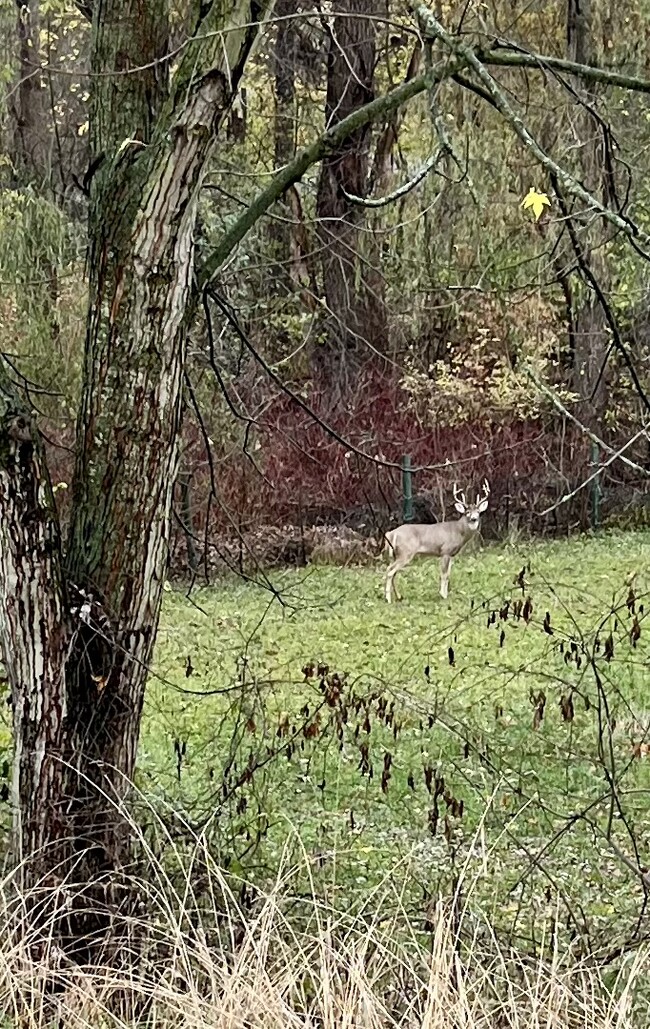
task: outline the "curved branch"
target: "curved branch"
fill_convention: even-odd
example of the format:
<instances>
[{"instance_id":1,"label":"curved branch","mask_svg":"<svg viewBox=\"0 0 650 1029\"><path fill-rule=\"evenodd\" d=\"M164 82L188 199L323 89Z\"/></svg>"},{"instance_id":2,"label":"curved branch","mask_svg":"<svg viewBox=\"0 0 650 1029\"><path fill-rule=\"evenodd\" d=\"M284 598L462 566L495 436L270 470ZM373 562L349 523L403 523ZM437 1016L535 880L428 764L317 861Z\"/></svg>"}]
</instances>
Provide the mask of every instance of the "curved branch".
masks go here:
<instances>
[{"instance_id":1,"label":"curved branch","mask_svg":"<svg viewBox=\"0 0 650 1029\"><path fill-rule=\"evenodd\" d=\"M488 65L535 69L541 71L548 67L576 75L588 80L650 94L650 81L549 56L505 51L475 52L459 42L455 58L438 63L431 71L404 83L387 94L372 101L335 125L297 155L295 159L277 172L265 188L225 233L217 246L197 271L196 298L212 281L226 260L259 219L270 209L289 187L302 179L306 172L359 128L389 114L438 83L459 76L466 67L480 68L489 78L488 90L491 96L494 81L482 66ZM582 192L577 193L591 208L596 202L587 192L578 187ZM626 235L633 236L632 228L617 215L611 215L625 226ZM550 160L532 140L547 168ZM558 167L557 172L564 179L566 173ZM424 5L416 5L429 14Z\"/></svg>"},{"instance_id":2,"label":"curved branch","mask_svg":"<svg viewBox=\"0 0 650 1029\"><path fill-rule=\"evenodd\" d=\"M416 188L445 155L445 147L441 149L431 156L412 178L388 194L377 198L366 198L351 194L342 189L342 193L351 204L367 208L380 208L400 199Z\"/></svg>"},{"instance_id":3,"label":"curved branch","mask_svg":"<svg viewBox=\"0 0 650 1029\"><path fill-rule=\"evenodd\" d=\"M645 477L650 477L650 471L623 455L622 451L617 451L598 436L578 419L561 401L558 396L535 375L530 367L524 366L524 372L541 392L544 393L562 415L576 425L581 432L600 447L606 453L617 456L620 461Z\"/></svg>"},{"instance_id":4,"label":"curved branch","mask_svg":"<svg viewBox=\"0 0 650 1029\"><path fill-rule=\"evenodd\" d=\"M411 0L411 8L417 16L427 37L438 39L447 47L456 60L463 60L466 66L470 67L494 100L494 105L524 145L551 176L555 175L565 190L585 204L588 209L596 213L632 240L641 242L650 248L650 236L628 218L617 213L600 203L569 173L554 161L540 146L508 99L505 92L485 67L489 57L495 63L493 57L502 55L480 55L461 40L452 36L442 25L422 0ZM538 67L547 59L539 57L535 59ZM644 254L649 260L650 255Z\"/></svg>"},{"instance_id":5,"label":"curved branch","mask_svg":"<svg viewBox=\"0 0 650 1029\"><path fill-rule=\"evenodd\" d=\"M626 75L604 68L581 64L570 60L551 56L505 49L507 50L476 50L476 57L482 64L499 67L525 68L541 71L549 69L581 77L587 81L623 88L635 92L650 93L650 81L633 76Z\"/></svg>"},{"instance_id":6,"label":"curved branch","mask_svg":"<svg viewBox=\"0 0 650 1029\"><path fill-rule=\"evenodd\" d=\"M403 84L384 96L376 99L358 109L335 125L299 153L296 158L279 171L265 188L222 237L219 244L197 272L197 284L199 292L206 288L229 256L254 225L291 185L299 181L311 167L317 164L329 153L336 151L343 141L360 128L388 114L435 84L461 70L467 64L464 59L435 66L432 74L425 74Z\"/></svg>"},{"instance_id":7,"label":"curved branch","mask_svg":"<svg viewBox=\"0 0 650 1029\"><path fill-rule=\"evenodd\" d=\"M645 427L641 429L620 448L611 455L606 461L599 465L596 471L587 478L582 481L573 491L564 495L555 503L539 513L539 517L543 517L549 514L573 498L579 492L593 481L598 478L607 467L622 457L623 453L628 449L639 439L644 435L647 440L648 436L648 431Z\"/></svg>"},{"instance_id":8,"label":"curved branch","mask_svg":"<svg viewBox=\"0 0 650 1029\"><path fill-rule=\"evenodd\" d=\"M612 348L615 347L621 355L626 366L635 389L646 411L650 411L650 402L637 373L634 363L622 338L615 316L600 284L590 265L583 248L579 240L558 181L552 179L554 188L556 192L566 224L567 230L583 279L591 288L599 303L612 336L612 343L608 348L596 383L594 387L595 392L604 373Z\"/></svg>"}]
</instances>

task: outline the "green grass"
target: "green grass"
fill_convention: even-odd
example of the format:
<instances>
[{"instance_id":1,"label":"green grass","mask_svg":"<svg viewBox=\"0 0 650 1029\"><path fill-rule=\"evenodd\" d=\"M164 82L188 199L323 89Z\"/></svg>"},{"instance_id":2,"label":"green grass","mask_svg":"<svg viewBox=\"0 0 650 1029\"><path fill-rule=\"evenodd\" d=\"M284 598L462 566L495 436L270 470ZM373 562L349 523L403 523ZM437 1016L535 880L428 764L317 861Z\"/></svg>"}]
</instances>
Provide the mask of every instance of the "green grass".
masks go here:
<instances>
[{"instance_id":1,"label":"green grass","mask_svg":"<svg viewBox=\"0 0 650 1029\"><path fill-rule=\"evenodd\" d=\"M234 579L208 590L167 594L145 714L138 780L145 793L181 812L194 828L205 829L228 867L270 882L288 836L305 848L320 888L344 906L354 905L388 875L404 875L405 903L424 921L427 898L448 890L462 868L473 883L473 899L500 928L530 937L543 914L559 908L571 934L582 938L582 946L611 945L633 932L643 895L641 876L631 866L649 864L650 778L643 745L650 721L649 647L643 607L649 581L650 534L632 532L546 543L524 543L464 553L454 565L448 602L439 599L436 563L414 565L400 578L404 603L390 607L382 600L383 566L353 569L329 567L272 573L281 601L259 586ZM303 667L322 662L345 679L340 696L325 704L318 674L304 678ZM512 611L529 597L534 607L528 621ZM636 572L634 612L627 605L630 573ZM641 633L634 646L630 633L635 617ZM546 698L543 717L535 719L542 690ZM439 799L434 801L435 781L445 778ZM385 762L390 761L390 778L381 785ZM526 566L524 590L515 580Z\"/></svg>"}]
</instances>

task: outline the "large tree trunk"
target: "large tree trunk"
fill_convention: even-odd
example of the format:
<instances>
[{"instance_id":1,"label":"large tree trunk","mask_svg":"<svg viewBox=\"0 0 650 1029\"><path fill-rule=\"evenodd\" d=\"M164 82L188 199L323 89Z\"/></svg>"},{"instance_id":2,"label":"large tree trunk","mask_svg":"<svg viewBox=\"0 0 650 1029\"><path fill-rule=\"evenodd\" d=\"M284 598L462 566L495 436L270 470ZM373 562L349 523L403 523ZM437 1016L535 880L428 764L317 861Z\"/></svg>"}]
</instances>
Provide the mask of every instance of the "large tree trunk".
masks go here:
<instances>
[{"instance_id":1,"label":"large tree trunk","mask_svg":"<svg viewBox=\"0 0 650 1029\"><path fill-rule=\"evenodd\" d=\"M187 46L170 92L167 82L167 10L159 0L95 0L93 26L91 136L96 172L91 184L89 295L83 390L78 430L72 518L66 554L62 554L53 502L36 428L6 379L0 379L0 588L2 595L0 637L14 704L15 755L13 779L17 850L24 859L24 886L59 884L73 869L75 882L92 886L92 906L72 904L68 932L74 940L105 927L102 904L108 913L120 899L120 874L129 860L129 834L118 810L134 770L146 678L157 628L166 563L173 486L177 468L186 322L193 264L193 235L199 186L207 157L234 95L257 32L255 24L268 4L239 0L209 7L194 44Z\"/></svg>"},{"instance_id":2,"label":"large tree trunk","mask_svg":"<svg viewBox=\"0 0 650 1029\"><path fill-rule=\"evenodd\" d=\"M14 769L12 779L16 858L23 861L50 843L60 832L58 826L62 803L59 786L63 778L61 741L67 716L66 655L72 633L62 569L59 526L40 441L33 419L2 367L0 380L0 590L3 602L0 635L4 667L11 686L14 728ZM30 881L28 863L23 866Z\"/></svg>"},{"instance_id":3,"label":"large tree trunk","mask_svg":"<svg viewBox=\"0 0 650 1029\"><path fill-rule=\"evenodd\" d=\"M321 363L329 375L343 387L349 373L354 371L362 356L368 353L366 344L381 348L385 342L386 317L380 276L373 264L377 260L372 247L361 241L360 229L365 219L364 209L348 201L343 193L364 197L367 191L370 126L364 126L354 133L336 150L323 161L317 194L317 213L324 293L328 311L326 329L329 352L321 356ZM368 0L343 0L337 7L338 16L332 21L328 51L328 76L326 106L326 121L328 126L342 120L372 99L375 56L375 22L366 16L376 13L376 7Z\"/></svg>"}]
</instances>

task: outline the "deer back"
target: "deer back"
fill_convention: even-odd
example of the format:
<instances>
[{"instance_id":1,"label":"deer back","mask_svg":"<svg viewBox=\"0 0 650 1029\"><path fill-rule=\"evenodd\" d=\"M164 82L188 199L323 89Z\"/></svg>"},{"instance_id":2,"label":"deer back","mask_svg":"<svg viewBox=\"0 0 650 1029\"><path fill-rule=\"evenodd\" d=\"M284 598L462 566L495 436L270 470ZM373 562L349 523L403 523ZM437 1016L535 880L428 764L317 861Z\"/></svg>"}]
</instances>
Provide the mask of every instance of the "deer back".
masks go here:
<instances>
[{"instance_id":1,"label":"deer back","mask_svg":"<svg viewBox=\"0 0 650 1029\"><path fill-rule=\"evenodd\" d=\"M396 557L401 554L441 556L454 556L464 545L473 531L468 527L466 519L464 515L460 519L432 524L421 524L405 523L386 535Z\"/></svg>"}]
</instances>

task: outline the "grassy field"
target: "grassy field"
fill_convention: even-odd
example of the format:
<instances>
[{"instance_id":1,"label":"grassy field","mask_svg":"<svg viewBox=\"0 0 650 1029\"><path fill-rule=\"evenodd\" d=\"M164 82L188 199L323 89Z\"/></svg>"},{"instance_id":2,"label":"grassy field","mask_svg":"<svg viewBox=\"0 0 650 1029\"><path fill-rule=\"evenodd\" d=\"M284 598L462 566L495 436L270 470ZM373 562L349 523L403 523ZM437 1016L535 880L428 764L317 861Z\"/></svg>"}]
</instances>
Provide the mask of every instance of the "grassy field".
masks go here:
<instances>
[{"instance_id":1,"label":"grassy field","mask_svg":"<svg viewBox=\"0 0 650 1029\"><path fill-rule=\"evenodd\" d=\"M641 869L650 863L650 779L646 743L650 743L650 665L644 602L650 580L650 534L632 533L545 543L520 543L467 552L453 567L449 601L438 598L436 563L413 565L402 577L403 604L388 607L382 597L382 568L317 568L274 572L270 577L276 592L235 579L208 590L168 593L146 708L138 780L145 796L181 812L195 831L206 831L225 865L269 885L285 848L301 859L329 901L353 907L389 877L400 884L403 902L425 925L428 901L462 877L464 895L503 931L530 939L548 915L557 912L581 947L615 946L634 933L645 892Z\"/></svg>"}]
</instances>

